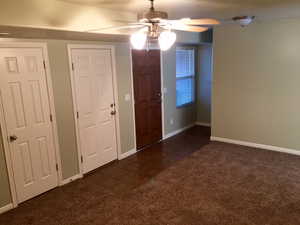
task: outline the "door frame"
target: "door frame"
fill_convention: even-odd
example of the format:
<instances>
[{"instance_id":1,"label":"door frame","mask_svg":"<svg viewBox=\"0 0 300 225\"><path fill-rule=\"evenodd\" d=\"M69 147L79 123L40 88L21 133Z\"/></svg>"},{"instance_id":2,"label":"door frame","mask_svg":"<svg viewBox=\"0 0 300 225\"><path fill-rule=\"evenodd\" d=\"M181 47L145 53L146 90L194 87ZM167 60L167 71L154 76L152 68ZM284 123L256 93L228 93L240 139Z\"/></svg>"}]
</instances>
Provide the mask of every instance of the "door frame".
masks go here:
<instances>
[{"instance_id":1,"label":"door frame","mask_svg":"<svg viewBox=\"0 0 300 225\"><path fill-rule=\"evenodd\" d=\"M164 122L165 116L164 104L165 100L164 86L163 60L163 51L161 51L160 48L156 47L150 47L149 50L156 50L160 50L160 69L161 85L161 107L162 127L162 140L166 139L165 138L165 126ZM131 87L132 93L132 103L133 113L134 131L134 148L137 152L137 144L136 131L135 108L135 104L134 85L133 69L132 50L136 50L130 45L129 49L130 57L130 64L131 73L130 71L131 77L131 83L132 89Z\"/></svg>"},{"instance_id":2,"label":"door frame","mask_svg":"<svg viewBox=\"0 0 300 225\"><path fill-rule=\"evenodd\" d=\"M116 137L117 144L116 142L117 150L117 158L118 158L122 155L121 151L120 130L120 123L119 112L120 114L119 107L118 94L117 77L116 70L115 47L111 45L77 44L68 44L67 47L68 51L68 55L70 75L72 93L73 109L73 117L75 121L76 139L78 158L79 171L79 175L82 176L84 175L83 170L83 166L81 161L82 151L80 145L79 124L78 125L77 112L78 110L76 98L75 84L72 57L72 49L109 49L111 52L112 68L113 78L112 76L113 82L113 91L115 104L116 116L115 124L116 130Z\"/></svg>"},{"instance_id":3,"label":"door frame","mask_svg":"<svg viewBox=\"0 0 300 225\"><path fill-rule=\"evenodd\" d=\"M61 185L63 180L62 173L62 169L60 152L58 138L57 125L55 109L53 89L52 82L51 73L48 54L47 45L46 43L22 42L15 41L17 42L4 42L0 43L0 49L3 48L38 48L42 49L43 59L45 63L45 72L47 88L49 102L49 106L50 112L52 116L52 127L54 146L55 159L58 166L58 182L57 186ZM6 123L4 115L4 108L2 100L2 95L0 91L0 120L2 135L3 144L7 170L9 181L11 195L13 208L17 207L19 203L17 199L17 194L15 184L15 180L13 170L11 153L8 140L8 132Z\"/></svg>"}]
</instances>

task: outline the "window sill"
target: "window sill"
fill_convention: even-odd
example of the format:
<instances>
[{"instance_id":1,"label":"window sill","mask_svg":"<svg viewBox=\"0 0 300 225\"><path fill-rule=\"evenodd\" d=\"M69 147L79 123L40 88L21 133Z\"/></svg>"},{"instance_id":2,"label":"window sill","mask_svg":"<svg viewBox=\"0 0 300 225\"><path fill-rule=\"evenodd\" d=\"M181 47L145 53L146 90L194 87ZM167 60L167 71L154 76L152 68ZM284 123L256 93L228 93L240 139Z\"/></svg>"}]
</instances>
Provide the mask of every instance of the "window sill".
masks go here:
<instances>
[{"instance_id":1,"label":"window sill","mask_svg":"<svg viewBox=\"0 0 300 225\"><path fill-rule=\"evenodd\" d=\"M175 107L178 109L183 108L187 108L187 107L195 105L195 102L190 102L192 103L188 103L178 106Z\"/></svg>"}]
</instances>

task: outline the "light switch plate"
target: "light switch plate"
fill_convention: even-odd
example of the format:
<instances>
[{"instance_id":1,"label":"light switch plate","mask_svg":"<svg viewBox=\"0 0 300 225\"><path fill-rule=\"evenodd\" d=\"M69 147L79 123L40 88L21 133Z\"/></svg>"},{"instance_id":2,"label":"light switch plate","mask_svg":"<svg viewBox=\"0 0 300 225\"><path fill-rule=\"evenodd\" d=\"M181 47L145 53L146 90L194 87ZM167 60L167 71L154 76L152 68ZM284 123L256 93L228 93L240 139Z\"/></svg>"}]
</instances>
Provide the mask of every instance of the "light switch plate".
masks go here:
<instances>
[{"instance_id":1,"label":"light switch plate","mask_svg":"<svg viewBox=\"0 0 300 225\"><path fill-rule=\"evenodd\" d=\"M130 101L131 99L131 98L130 94L126 94L125 97L125 101Z\"/></svg>"},{"instance_id":2,"label":"light switch plate","mask_svg":"<svg viewBox=\"0 0 300 225\"><path fill-rule=\"evenodd\" d=\"M173 125L174 123L174 119L172 117L170 120L170 125Z\"/></svg>"}]
</instances>

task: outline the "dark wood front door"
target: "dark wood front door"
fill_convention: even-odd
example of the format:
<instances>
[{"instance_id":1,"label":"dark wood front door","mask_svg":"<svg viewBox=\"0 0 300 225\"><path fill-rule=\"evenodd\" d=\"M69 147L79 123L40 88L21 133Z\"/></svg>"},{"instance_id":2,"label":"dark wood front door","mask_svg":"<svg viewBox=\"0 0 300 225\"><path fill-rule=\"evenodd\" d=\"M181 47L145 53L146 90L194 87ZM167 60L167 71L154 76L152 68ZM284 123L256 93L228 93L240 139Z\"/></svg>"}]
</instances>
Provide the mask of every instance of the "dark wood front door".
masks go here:
<instances>
[{"instance_id":1,"label":"dark wood front door","mask_svg":"<svg viewBox=\"0 0 300 225\"><path fill-rule=\"evenodd\" d=\"M162 127L161 104L161 82L160 59L160 50L132 50L133 74L134 87L135 109L136 133L137 145L137 149L140 149L148 145L154 144L162 139Z\"/></svg>"}]
</instances>

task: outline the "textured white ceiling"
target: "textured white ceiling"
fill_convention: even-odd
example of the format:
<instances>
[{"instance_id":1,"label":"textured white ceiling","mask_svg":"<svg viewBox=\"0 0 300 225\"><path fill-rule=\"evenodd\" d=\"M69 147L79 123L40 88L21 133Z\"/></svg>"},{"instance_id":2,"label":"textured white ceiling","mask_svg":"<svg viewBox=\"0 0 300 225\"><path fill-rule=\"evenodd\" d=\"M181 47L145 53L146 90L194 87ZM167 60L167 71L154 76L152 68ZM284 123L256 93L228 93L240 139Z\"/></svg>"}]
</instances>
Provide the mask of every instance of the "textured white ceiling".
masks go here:
<instances>
[{"instance_id":1,"label":"textured white ceiling","mask_svg":"<svg viewBox=\"0 0 300 225\"><path fill-rule=\"evenodd\" d=\"M265 19L282 18L287 18L300 16L300 0L155 0L155 5L157 9L167 11L172 18L191 17L195 18L202 17L214 17L220 19L226 19L234 16L247 14L258 16L261 20ZM145 10L149 7L149 0L58 0L61 1L75 3L81 5L85 5L87 4L103 8L108 8L138 13Z\"/></svg>"},{"instance_id":2,"label":"textured white ceiling","mask_svg":"<svg viewBox=\"0 0 300 225\"><path fill-rule=\"evenodd\" d=\"M5 26L16 26L36 28L41 28L65 30L76 31L83 31L100 28L123 25L129 22L136 21L137 13L148 10L150 4L148 0L28 0L24 1L16 0L1 0L0 15L0 25ZM256 15L258 20L282 18L300 17L300 0L155 0L155 6L157 10L165 11L169 13L169 17L173 19L186 17L195 18L202 18L206 17L224 20L228 20L234 16L245 15ZM5 32L1 28L0 32Z\"/></svg>"}]
</instances>

